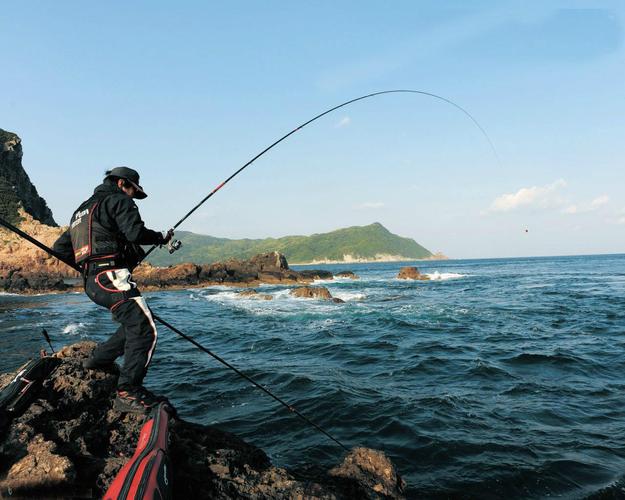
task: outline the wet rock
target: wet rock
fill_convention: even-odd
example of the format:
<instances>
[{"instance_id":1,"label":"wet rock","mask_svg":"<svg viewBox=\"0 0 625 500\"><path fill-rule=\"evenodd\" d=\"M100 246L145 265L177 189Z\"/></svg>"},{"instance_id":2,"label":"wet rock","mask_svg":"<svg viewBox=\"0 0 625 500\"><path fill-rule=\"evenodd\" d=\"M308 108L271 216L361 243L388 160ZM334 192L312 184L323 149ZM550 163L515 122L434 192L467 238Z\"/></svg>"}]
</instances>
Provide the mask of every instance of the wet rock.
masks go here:
<instances>
[{"instance_id":1,"label":"wet rock","mask_svg":"<svg viewBox=\"0 0 625 500\"><path fill-rule=\"evenodd\" d=\"M417 268L413 266L407 266L401 268L397 276L398 279L426 280L430 280L428 276L421 274Z\"/></svg>"},{"instance_id":2,"label":"wet rock","mask_svg":"<svg viewBox=\"0 0 625 500\"><path fill-rule=\"evenodd\" d=\"M329 475L338 478L345 479L351 486L353 497L367 499L380 498L401 498L406 485L395 469L393 465L382 451L359 447L351 450L340 465L330 470Z\"/></svg>"},{"instance_id":3,"label":"wet rock","mask_svg":"<svg viewBox=\"0 0 625 500\"><path fill-rule=\"evenodd\" d=\"M328 289L324 287L303 286L291 290L290 294L296 297L305 298L310 298L327 300L331 300L332 297Z\"/></svg>"},{"instance_id":4,"label":"wet rock","mask_svg":"<svg viewBox=\"0 0 625 500\"><path fill-rule=\"evenodd\" d=\"M0 271L0 290L12 293L34 292L57 291L64 291L70 288L61 278L39 274L36 272L24 271L20 270L11 270L7 272Z\"/></svg>"},{"instance_id":5,"label":"wet rock","mask_svg":"<svg viewBox=\"0 0 625 500\"><path fill-rule=\"evenodd\" d=\"M14 419L0 438L0 496L17 493L23 497L101 497L121 468L134 453L145 416L119 413L111 408L118 375L116 371L85 370L81 362L88 357L95 346L94 342L81 342L61 349L55 356L63 361L43 385L37 400L20 416ZM273 465L263 451L233 435L216 428L179 420L172 421L170 455L173 471L173 498L213 499L265 498L282 499L300 498L312 499L401 498L401 480L384 454L374 450L352 451L343 462L329 473L321 470L313 477L300 478L297 473ZM9 382L15 374L0 374L0 384Z\"/></svg>"},{"instance_id":6,"label":"wet rock","mask_svg":"<svg viewBox=\"0 0 625 500\"><path fill-rule=\"evenodd\" d=\"M359 279L359 276L354 273L354 272L346 270L347 271L342 271L337 273L335 276L337 277L353 279Z\"/></svg>"},{"instance_id":7,"label":"wet rock","mask_svg":"<svg viewBox=\"0 0 625 500\"><path fill-rule=\"evenodd\" d=\"M334 275L330 271L320 270L303 270L299 271L299 275L304 279L313 280L329 280L333 279Z\"/></svg>"}]
</instances>

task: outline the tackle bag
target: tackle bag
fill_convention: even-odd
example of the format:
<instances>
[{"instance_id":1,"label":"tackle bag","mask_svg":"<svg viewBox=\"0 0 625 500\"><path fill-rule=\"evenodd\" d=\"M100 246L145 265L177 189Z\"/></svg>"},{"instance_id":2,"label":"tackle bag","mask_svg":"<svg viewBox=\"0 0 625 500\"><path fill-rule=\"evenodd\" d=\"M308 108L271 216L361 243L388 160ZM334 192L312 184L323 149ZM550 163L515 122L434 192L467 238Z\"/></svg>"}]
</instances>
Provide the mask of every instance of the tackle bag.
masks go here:
<instances>
[{"instance_id":1,"label":"tackle bag","mask_svg":"<svg viewBox=\"0 0 625 500\"><path fill-rule=\"evenodd\" d=\"M153 411L149 419L142 427L137 447L133 456L121 469L109 487L104 496L104 500L157 499L172 499L171 470L170 462L167 454L169 441L169 427L170 409L166 402L161 402Z\"/></svg>"},{"instance_id":2,"label":"tackle bag","mask_svg":"<svg viewBox=\"0 0 625 500\"><path fill-rule=\"evenodd\" d=\"M29 362L23 367L18 372L14 379L5 387L0 392L0 432L10 423L12 419L21 415L30 405L36 398L43 383L61 362L59 358L45 356Z\"/></svg>"}]
</instances>

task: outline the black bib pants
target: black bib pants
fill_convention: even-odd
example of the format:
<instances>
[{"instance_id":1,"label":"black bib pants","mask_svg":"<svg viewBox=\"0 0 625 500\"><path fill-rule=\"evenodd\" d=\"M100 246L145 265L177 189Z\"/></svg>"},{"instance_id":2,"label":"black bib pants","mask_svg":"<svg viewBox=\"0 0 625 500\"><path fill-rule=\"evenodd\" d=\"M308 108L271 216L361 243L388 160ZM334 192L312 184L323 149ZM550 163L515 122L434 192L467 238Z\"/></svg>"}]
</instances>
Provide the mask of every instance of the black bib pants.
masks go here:
<instances>
[{"instance_id":1,"label":"black bib pants","mask_svg":"<svg viewBox=\"0 0 625 500\"><path fill-rule=\"evenodd\" d=\"M93 302L110 310L114 320L121 324L116 332L106 341L98 345L91 356L95 364L104 365L114 362L119 356L124 355L124 363L121 369L118 384L118 389L126 389L141 386L157 343L157 330L152 316L145 300L141 295L135 283L131 281L131 272L126 268L97 269L89 265L85 278L85 290L88 296Z\"/></svg>"}]
</instances>

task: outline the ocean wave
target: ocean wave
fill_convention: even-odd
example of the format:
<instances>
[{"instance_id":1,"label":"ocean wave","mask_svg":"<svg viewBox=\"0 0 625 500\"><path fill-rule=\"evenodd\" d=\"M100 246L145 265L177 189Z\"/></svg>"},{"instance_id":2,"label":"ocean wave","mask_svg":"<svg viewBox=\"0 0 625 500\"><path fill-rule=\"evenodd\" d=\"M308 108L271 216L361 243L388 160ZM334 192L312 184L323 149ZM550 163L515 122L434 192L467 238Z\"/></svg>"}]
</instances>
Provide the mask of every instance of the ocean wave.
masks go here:
<instances>
[{"instance_id":1,"label":"ocean wave","mask_svg":"<svg viewBox=\"0 0 625 500\"><path fill-rule=\"evenodd\" d=\"M367 297L364 293L354 292L336 292L332 291L332 296L344 300L345 302L354 301L359 301L363 300Z\"/></svg>"},{"instance_id":2,"label":"ocean wave","mask_svg":"<svg viewBox=\"0 0 625 500\"><path fill-rule=\"evenodd\" d=\"M79 335L83 336L87 332L83 332L86 326L83 322L76 323L70 323L63 328L62 333L66 335L74 336Z\"/></svg>"},{"instance_id":3,"label":"ocean wave","mask_svg":"<svg viewBox=\"0 0 625 500\"><path fill-rule=\"evenodd\" d=\"M464 274L447 272L449 273L435 271L432 273L425 273L425 275L429 277L430 280L437 281L443 281L453 279L457 279L466 277L469 275Z\"/></svg>"},{"instance_id":4,"label":"ocean wave","mask_svg":"<svg viewBox=\"0 0 625 500\"><path fill-rule=\"evenodd\" d=\"M263 300L254 296L247 296L241 295L239 290L235 291L225 291L216 293L202 294L202 298L207 301L262 316L294 316L306 312L327 314L336 310L338 306L330 301L301 298L290 295L291 288L270 292L262 292L267 295L271 295L272 300Z\"/></svg>"},{"instance_id":5,"label":"ocean wave","mask_svg":"<svg viewBox=\"0 0 625 500\"><path fill-rule=\"evenodd\" d=\"M585 361L577 356L557 353L552 354L532 353L522 353L520 354L504 360L507 363L514 365L552 364L560 365L566 365L582 363Z\"/></svg>"},{"instance_id":6,"label":"ocean wave","mask_svg":"<svg viewBox=\"0 0 625 500\"><path fill-rule=\"evenodd\" d=\"M315 285L328 284L337 282L338 280L334 278L331 278L327 279L314 279L311 284ZM346 281L348 280L343 280Z\"/></svg>"}]
</instances>

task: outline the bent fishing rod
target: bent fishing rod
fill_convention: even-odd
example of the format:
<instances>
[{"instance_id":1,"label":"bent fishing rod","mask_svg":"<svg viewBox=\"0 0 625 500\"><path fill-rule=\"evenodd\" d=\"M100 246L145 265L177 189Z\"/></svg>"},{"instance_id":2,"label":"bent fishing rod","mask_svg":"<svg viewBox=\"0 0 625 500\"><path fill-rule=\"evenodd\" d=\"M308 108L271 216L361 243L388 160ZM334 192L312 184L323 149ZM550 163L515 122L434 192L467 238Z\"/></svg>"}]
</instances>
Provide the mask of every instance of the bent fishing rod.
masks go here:
<instances>
[{"instance_id":1,"label":"bent fishing rod","mask_svg":"<svg viewBox=\"0 0 625 500\"><path fill-rule=\"evenodd\" d=\"M211 351L189 336L185 334L177 328L157 315L150 309L151 314L155 320L215 359L264 392L300 418L340 446L346 451L350 451L347 447L317 424L301 413L295 408L247 375L216 354ZM75 263L70 261L63 256L7 221L0 217L0 225L13 232L67 265L82 274L82 269Z\"/></svg>"},{"instance_id":2,"label":"bent fishing rod","mask_svg":"<svg viewBox=\"0 0 625 500\"><path fill-rule=\"evenodd\" d=\"M266 153L286 139L295 133L324 116L336 110L362 100L386 94L406 93L423 95L437 99L449 104L459 110L471 120L475 124L487 141L493 153L498 164L501 164L499 157L493 143L483 127L480 124L468 111L456 103L449 99L436 94L424 91L408 89L395 89L375 92L351 99L324 111L294 128L257 154L216 187L180 219L172 228L172 231L178 227L191 215L224 186L245 169ZM146 253L141 260L143 260L158 247L154 244ZM170 254L180 246L178 242L178 247L174 249L170 248Z\"/></svg>"}]
</instances>

